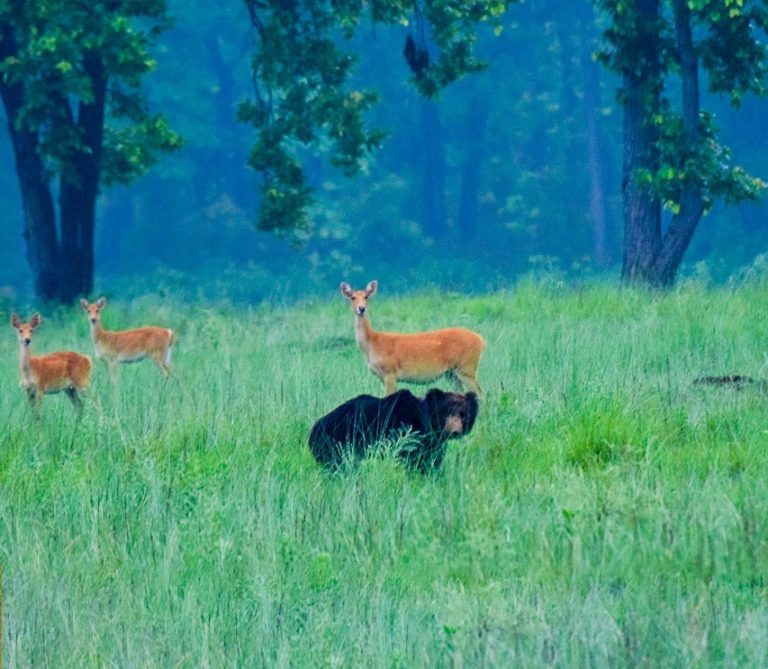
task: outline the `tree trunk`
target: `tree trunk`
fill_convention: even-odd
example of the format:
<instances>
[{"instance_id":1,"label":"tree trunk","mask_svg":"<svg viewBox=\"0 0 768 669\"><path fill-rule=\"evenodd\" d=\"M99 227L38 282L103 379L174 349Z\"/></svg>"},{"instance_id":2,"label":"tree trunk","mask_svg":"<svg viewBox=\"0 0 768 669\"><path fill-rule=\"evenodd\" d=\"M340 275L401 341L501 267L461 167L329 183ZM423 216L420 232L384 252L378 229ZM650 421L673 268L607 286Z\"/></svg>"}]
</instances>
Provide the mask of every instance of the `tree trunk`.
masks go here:
<instances>
[{"instance_id":1,"label":"tree trunk","mask_svg":"<svg viewBox=\"0 0 768 669\"><path fill-rule=\"evenodd\" d=\"M49 183L46 176L43 164L37 152L37 138L35 133L11 130L11 134L24 214L24 236L27 247L27 258L32 275L35 293L41 300L49 301L58 299L58 272L60 264L60 256L57 236L55 210Z\"/></svg>"},{"instance_id":2,"label":"tree trunk","mask_svg":"<svg viewBox=\"0 0 768 669\"><path fill-rule=\"evenodd\" d=\"M68 160L69 165L60 182L59 195L60 239L56 227L56 215L50 183L39 150L38 131L19 127L15 121L24 105L24 89L20 83L9 83L0 77L0 89L9 125L25 217L24 228L29 264L33 274L34 287L37 297L46 301L73 302L78 296L90 294L93 285L95 204L98 192L107 84L103 64L95 53L85 55L84 67L92 84L92 100L80 103L77 120L73 119L69 101L64 98L55 101L61 111L79 131L85 149L73 151ZM11 56L17 52L13 31L8 24L0 24L0 58Z\"/></svg>"},{"instance_id":3,"label":"tree trunk","mask_svg":"<svg viewBox=\"0 0 768 669\"><path fill-rule=\"evenodd\" d=\"M96 54L87 54L85 60L85 67L91 82L93 97L89 103L80 102L77 122L86 150L77 152L70 158L74 174L68 177L62 177L60 186L61 242L61 267L59 287L59 299L64 303L72 303L78 296L90 295L93 287L94 261L94 238L95 210L99 179L101 154L103 139L104 117L107 83L102 62Z\"/></svg>"},{"instance_id":4,"label":"tree trunk","mask_svg":"<svg viewBox=\"0 0 768 669\"><path fill-rule=\"evenodd\" d=\"M654 263L653 272L657 283L666 287L673 283L680 264L703 214L704 206L700 186L696 181L685 183L680 196L680 210L673 218L664 239L662 247ZM686 0L675 0L674 11L677 45L681 68L682 92L682 117L688 145L694 148L700 140L699 119L699 102L698 61L693 44L690 10Z\"/></svg>"},{"instance_id":5,"label":"tree trunk","mask_svg":"<svg viewBox=\"0 0 768 669\"><path fill-rule=\"evenodd\" d=\"M89 184L81 187L62 182L60 197L61 226L62 230L60 278L59 285L59 300L64 303L72 303L77 297L90 295L93 285L93 274L94 268L93 247L96 189ZM82 166L78 166L78 172L82 171Z\"/></svg>"},{"instance_id":6,"label":"tree trunk","mask_svg":"<svg viewBox=\"0 0 768 669\"><path fill-rule=\"evenodd\" d=\"M624 138L622 189L623 195L624 241L622 278L628 282L656 283L653 266L661 245L661 209L659 201L637 178L638 170L656 171L658 166L654 148L656 134L651 118L659 106L660 90L660 58L657 20L659 16L659 0L637 0L636 4L638 36L636 42L638 52L623 74Z\"/></svg>"},{"instance_id":7,"label":"tree trunk","mask_svg":"<svg viewBox=\"0 0 768 669\"><path fill-rule=\"evenodd\" d=\"M38 138L36 132L16 126L15 119L24 102L24 88L19 82L9 83L0 76L0 92L8 121L8 126L14 153L16 170L19 182L24 213L24 237L26 241L28 262L33 275L33 282L36 295L46 301L58 299L58 279L59 255L54 204L44 166L38 152ZM2 23L0 27L0 60L15 55L18 50L10 24Z\"/></svg>"},{"instance_id":8,"label":"tree trunk","mask_svg":"<svg viewBox=\"0 0 768 669\"><path fill-rule=\"evenodd\" d=\"M700 184L695 181L684 182L679 199L679 211L673 217L663 239L660 222L660 202L649 191L637 183L637 171L642 168L654 172L658 166L653 152L654 130L650 119L659 107L658 75L659 59L658 39L652 28L659 11L659 0L638 0L641 30L649 26L648 34L639 36L638 41L645 46L636 61L642 66L624 73L624 204L625 233L623 279L630 281L639 281L663 287L672 285L684 255L705 209ZM677 48L681 69L682 95L682 118L688 147L695 148L700 140L698 61L693 42L690 8L686 0L674 0L673 7Z\"/></svg>"}]
</instances>

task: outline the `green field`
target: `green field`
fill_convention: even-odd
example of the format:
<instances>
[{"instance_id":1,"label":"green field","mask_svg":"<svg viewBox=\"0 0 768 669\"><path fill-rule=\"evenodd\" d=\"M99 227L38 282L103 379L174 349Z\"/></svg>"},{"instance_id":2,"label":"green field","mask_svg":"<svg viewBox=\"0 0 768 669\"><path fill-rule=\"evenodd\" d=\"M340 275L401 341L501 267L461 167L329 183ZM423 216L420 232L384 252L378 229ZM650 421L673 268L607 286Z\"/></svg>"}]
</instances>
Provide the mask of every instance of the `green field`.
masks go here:
<instances>
[{"instance_id":1,"label":"green field","mask_svg":"<svg viewBox=\"0 0 768 669\"><path fill-rule=\"evenodd\" d=\"M307 667L768 666L768 397L758 389L703 388L690 384L696 376L738 372L767 377L766 284L708 291L693 284L664 295L600 286L577 289L523 283L512 291L481 297L429 294L398 298L377 295L370 306L373 326L406 332L457 324L477 329L489 343L478 374L486 396L473 434L450 444L444 469L433 478L411 473L393 459L370 459L346 475L329 476L315 464L305 443L313 421L356 393L383 391L354 344L353 317L340 295L283 308L178 305L147 298L128 305L111 301L103 316L106 327L157 323L177 329L176 378L166 384L152 364L122 365L119 390L112 389L105 366L97 362L90 402L80 423L64 395L45 397L41 420L36 422L18 385L16 336L9 325L1 342L0 408L6 425L0 436L0 556L3 568L3 657L6 667L181 667L264 666ZM85 317L75 310L46 318L33 343L36 353L66 348L92 352Z\"/></svg>"}]
</instances>

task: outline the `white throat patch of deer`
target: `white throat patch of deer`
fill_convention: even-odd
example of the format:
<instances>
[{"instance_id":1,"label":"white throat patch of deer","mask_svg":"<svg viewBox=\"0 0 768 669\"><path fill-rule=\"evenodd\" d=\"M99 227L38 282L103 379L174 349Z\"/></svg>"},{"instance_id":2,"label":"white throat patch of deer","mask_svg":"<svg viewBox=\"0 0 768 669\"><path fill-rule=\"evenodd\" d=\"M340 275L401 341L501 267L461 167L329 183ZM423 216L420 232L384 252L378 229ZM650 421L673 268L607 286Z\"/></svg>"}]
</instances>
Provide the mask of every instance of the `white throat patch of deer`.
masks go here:
<instances>
[{"instance_id":1,"label":"white throat patch of deer","mask_svg":"<svg viewBox=\"0 0 768 669\"><path fill-rule=\"evenodd\" d=\"M420 333L405 333L379 332L373 329L368 318L369 299L377 292L378 282L373 280L362 290L355 290L346 282L340 284L340 291L350 302L354 314L356 339L370 369L384 384L387 396L395 392L397 381L417 383L429 383L443 376L450 378L455 384L479 394L480 389L476 379L477 368L486 343L479 334L462 327L454 327Z\"/></svg>"}]
</instances>

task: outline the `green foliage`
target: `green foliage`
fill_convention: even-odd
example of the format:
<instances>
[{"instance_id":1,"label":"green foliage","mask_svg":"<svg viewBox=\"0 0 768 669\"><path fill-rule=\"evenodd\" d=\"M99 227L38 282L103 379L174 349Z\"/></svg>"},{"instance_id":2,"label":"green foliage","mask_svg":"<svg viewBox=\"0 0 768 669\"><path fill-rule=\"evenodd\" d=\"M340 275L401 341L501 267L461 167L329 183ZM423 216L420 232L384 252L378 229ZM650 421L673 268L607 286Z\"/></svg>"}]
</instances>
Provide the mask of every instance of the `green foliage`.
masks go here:
<instances>
[{"instance_id":1,"label":"green foliage","mask_svg":"<svg viewBox=\"0 0 768 669\"><path fill-rule=\"evenodd\" d=\"M612 70L618 73L629 73L638 79L644 80L650 90L662 87L659 53L664 55L663 61L668 60L674 52L674 45L670 25L659 17L646 15L641 12L637 2L630 0L595 0L595 5L607 15L609 22L603 34L608 45L597 53L597 58Z\"/></svg>"},{"instance_id":2,"label":"green foliage","mask_svg":"<svg viewBox=\"0 0 768 669\"><path fill-rule=\"evenodd\" d=\"M708 211L719 197L731 204L756 199L764 193L765 183L733 163L729 149L718 140L713 114L706 111L700 113L698 133L695 137L684 126L681 114L674 110L673 76L680 66L671 9L677 0L662 0L660 14L652 18L643 17L638 11L638 3L622 0L597 0L596 5L607 13L611 23L604 33L607 46L599 52L599 59L613 70L641 81L646 93L644 100L646 123L653 126L656 137L653 147L653 161L658 167L656 171L641 170L634 176L655 193L666 207L676 213L680 212L680 197L686 186L696 186ZM734 105L738 105L745 93L766 94L766 48L760 37L768 21L768 9L758 0L696 0L687 2L694 34L699 41L694 45L711 93L726 94Z\"/></svg>"},{"instance_id":3,"label":"green foliage","mask_svg":"<svg viewBox=\"0 0 768 669\"><path fill-rule=\"evenodd\" d=\"M340 45L353 37L367 20L374 24L413 26L415 38L409 34L411 49L404 50L417 86L425 95L432 96L463 75L483 67L472 51L478 23L488 22L497 26L508 3L488 0L459 3L437 0L415 3L396 0L365 3L355 0L332 2L325 0L304 0L292 2L245 0L254 30L256 45L252 62L254 98L239 105L239 119L256 127L257 138L250 155L250 165L263 175L262 199L258 220L259 228L290 234L305 232L308 226L307 208L313 200L301 164L301 148L317 145L325 147L331 163L349 177L362 168L368 155L379 147L387 133L366 127L365 118L378 98L373 91L356 87L351 81L356 58ZM437 59L429 50L438 50Z\"/></svg>"},{"instance_id":4,"label":"green foliage","mask_svg":"<svg viewBox=\"0 0 768 669\"><path fill-rule=\"evenodd\" d=\"M706 27L707 31L701 40L699 47L703 66L707 72L709 87L713 92L727 94L737 107L746 93L765 95L768 91L766 87L766 47L760 36L766 29L768 22L768 10L763 3L755 0L726 0L725 5L721 2L703 0L693 4L696 19Z\"/></svg>"},{"instance_id":5,"label":"green foliage","mask_svg":"<svg viewBox=\"0 0 768 669\"><path fill-rule=\"evenodd\" d=\"M656 147L660 168L655 172L639 170L636 177L656 194L665 206L674 213L679 213L681 193L687 184L699 187L706 212L710 210L716 200L721 199L730 204L736 204L745 200L757 200L765 193L766 184L759 178L751 176L741 167L733 164L729 148L718 142L713 116L705 111L700 114L699 142L691 142L681 119L666 103L655 121L658 133Z\"/></svg>"},{"instance_id":6,"label":"green foliage","mask_svg":"<svg viewBox=\"0 0 768 669\"><path fill-rule=\"evenodd\" d=\"M105 183L130 181L156 161L158 153L179 148L180 139L160 116L151 115L141 92L142 80L156 67L150 52L159 33L169 26L165 0L77 3L58 1L38 3L6 3L0 7L0 25L15 42L15 51L0 61L0 75L9 86L20 85L23 91L23 103L12 121L16 129L39 133L39 151L53 174L72 174L71 163L81 154L95 151L84 135L91 130L84 126L82 108L97 104L95 88L106 82L106 120L104 126L102 178Z\"/></svg>"},{"instance_id":7,"label":"green foliage","mask_svg":"<svg viewBox=\"0 0 768 669\"><path fill-rule=\"evenodd\" d=\"M474 432L450 444L443 474L426 478L410 473L393 458L373 459L343 476L329 476L313 461L305 442L314 419L358 392L381 392L354 342L352 317L342 299L244 310L143 297L124 304L110 299L109 326L162 323L177 330L176 377L166 384L149 362L122 366L119 390L112 390L103 364L96 362L90 405L79 423L62 395L45 397L41 421L34 420L11 374L17 347L10 327L0 341L0 355L8 367L0 392L5 428L0 435L0 561L3 567L3 660L10 666L369 666L373 667L492 666L514 667L765 666L768 659L768 498L768 452L765 447L765 395L754 389L700 388L690 383L699 374L740 371L757 375L764 363L764 316L755 306L768 300L768 284L764 281L711 292L693 284L663 295L600 286L574 290L523 283L513 291L474 298L433 293L379 301L373 318L380 328L407 330L461 324L480 330L489 343L479 372L486 394ZM64 309L46 319L33 344L39 352L68 348L92 351L84 314Z\"/></svg>"},{"instance_id":8,"label":"green foliage","mask_svg":"<svg viewBox=\"0 0 768 669\"><path fill-rule=\"evenodd\" d=\"M432 42L438 50L437 60L430 56L425 66L420 68L409 62L416 86L423 95L430 97L438 95L441 90L466 74L479 71L485 67L485 63L474 55L478 26L485 23L494 27L496 35L500 34L502 27L501 19L511 2L502 2L491 0L474 0L470 2L458 3L447 0L436 0L420 4L391 2L399 7L400 14L396 20L407 26L411 26L422 35L427 31ZM429 53L429 43L418 47Z\"/></svg>"},{"instance_id":9,"label":"green foliage","mask_svg":"<svg viewBox=\"0 0 768 669\"><path fill-rule=\"evenodd\" d=\"M174 151L182 147L182 138L171 130L166 119L161 114L151 115L142 113L132 124L113 125L105 138L102 162L103 172L102 181L108 185L112 183L127 183L142 175L157 162L161 153Z\"/></svg>"}]
</instances>

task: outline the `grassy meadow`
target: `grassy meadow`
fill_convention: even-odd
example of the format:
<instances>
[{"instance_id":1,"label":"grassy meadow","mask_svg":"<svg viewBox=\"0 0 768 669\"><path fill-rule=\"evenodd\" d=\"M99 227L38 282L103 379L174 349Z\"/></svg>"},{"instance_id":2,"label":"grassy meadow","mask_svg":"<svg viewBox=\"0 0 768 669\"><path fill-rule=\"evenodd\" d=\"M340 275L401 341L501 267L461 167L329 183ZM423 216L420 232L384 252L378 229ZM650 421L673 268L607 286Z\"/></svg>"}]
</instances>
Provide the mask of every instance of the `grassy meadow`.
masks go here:
<instances>
[{"instance_id":1,"label":"grassy meadow","mask_svg":"<svg viewBox=\"0 0 768 669\"><path fill-rule=\"evenodd\" d=\"M174 327L180 340L173 353L177 377L166 384L150 362L122 366L117 391L97 360L89 403L80 422L64 395L45 397L41 420L36 422L18 385L17 343L10 325L0 340L0 408L6 425L0 433L0 559L3 569L3 659L6 667L501 667L768 666L768 396L758 389L702 388L691 384L698 375L736 373L768 377L767 284L710 290L692 284L662 295L598 285L577 290L524 283L511 291L479 297L425 294L394 298L381 291L371 302L371 321L377 329L413 331L460 324L480 331L489 343L478 374L486 396L473 434L450 444L443 472L427 478L407 471L394 459L371 459L343 475L329 476L314 463L305 442L313 421L354 394L383 392L355 346L351 310L339 294L289 307L233 308L143 300L110 303L102 315L107 328L154 323ZM92 353L85 316L74 309L45 317L32 345L36 354L67 347Z\"/></svg>"}]
</instances>

